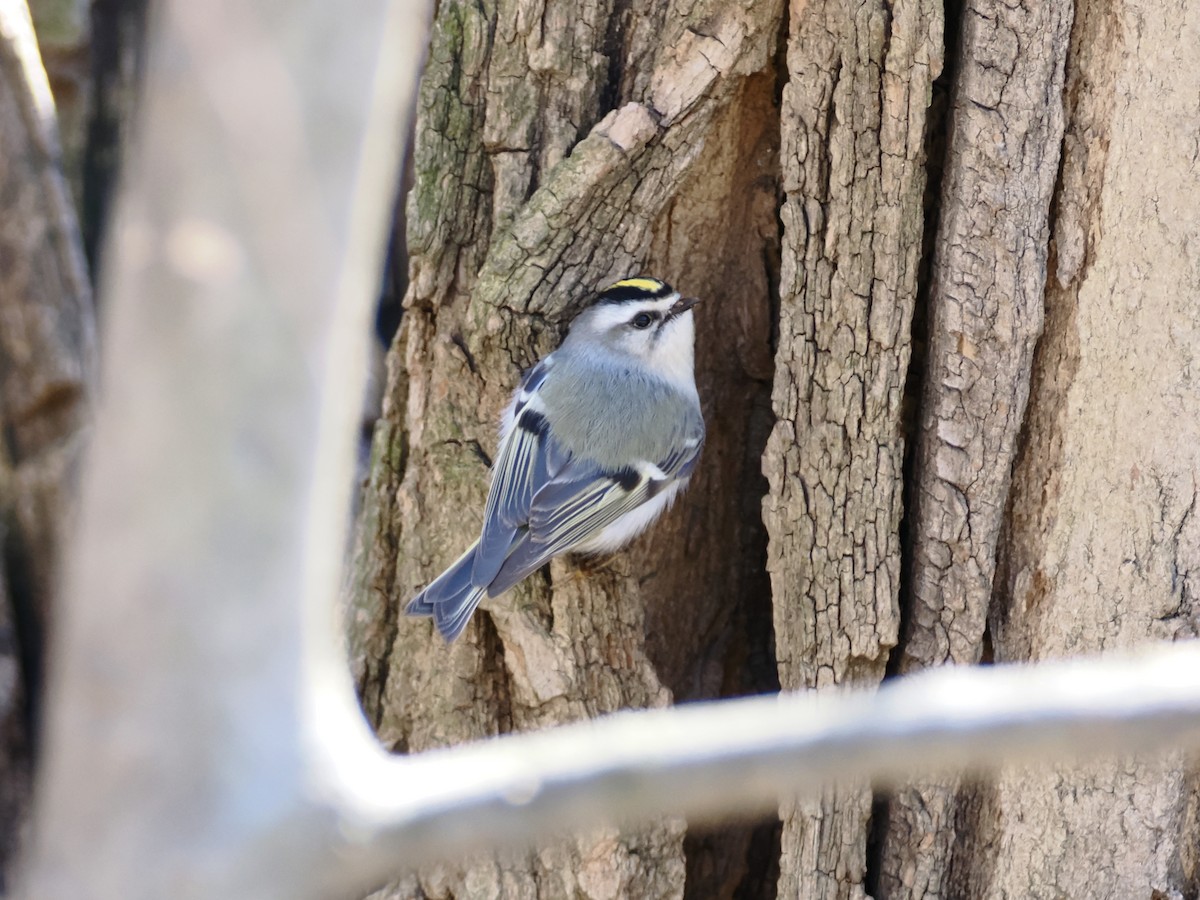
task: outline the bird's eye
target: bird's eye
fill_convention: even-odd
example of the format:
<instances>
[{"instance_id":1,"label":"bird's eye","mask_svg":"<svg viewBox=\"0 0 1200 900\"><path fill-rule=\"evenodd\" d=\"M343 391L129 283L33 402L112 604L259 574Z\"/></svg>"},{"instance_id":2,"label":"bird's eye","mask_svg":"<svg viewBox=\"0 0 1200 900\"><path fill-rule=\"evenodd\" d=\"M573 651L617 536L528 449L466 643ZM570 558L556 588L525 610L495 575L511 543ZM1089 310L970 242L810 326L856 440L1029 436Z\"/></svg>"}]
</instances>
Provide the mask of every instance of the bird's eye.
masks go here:
<instances>
[{"instance_id":1,"label":"bird's eye","mask_svg":"<svg viewBox=\"0 0 1200 900\"><path fill-rule=\"evenodd\" d=\"M655 320L656 316L647 312L642 312L633 318L631 323L635 328L642 329L648 328Z\"/></svg>"}]
</instances>

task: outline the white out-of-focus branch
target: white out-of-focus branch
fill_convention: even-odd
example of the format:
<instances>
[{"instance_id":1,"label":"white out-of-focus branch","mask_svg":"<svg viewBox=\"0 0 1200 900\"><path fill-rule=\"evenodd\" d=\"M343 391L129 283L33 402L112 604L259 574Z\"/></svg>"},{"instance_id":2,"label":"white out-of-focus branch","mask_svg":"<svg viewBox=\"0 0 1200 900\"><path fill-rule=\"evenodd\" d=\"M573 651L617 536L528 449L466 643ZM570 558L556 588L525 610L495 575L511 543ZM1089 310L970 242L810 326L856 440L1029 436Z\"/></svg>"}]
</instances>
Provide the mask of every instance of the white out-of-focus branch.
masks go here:
<instances>
[{"instance_id":1,"label":"white out-of-focus branch","mask_svg":"<svg viewBox=\"0 0 1200 900\"><path fill-rule=\"evenodd\" d=\"M1010 763L1069 762L1102 754L1200 747L1200 642L1150 647L1135 655L1018 666L943 669L891 682L878 691L837 691L695 704L673 709L618 714L602 720L403 759L389 759L380 754L360 757L348 746L341 751L343 833L358 837L347 844L344 857L360 875L382 876L401 868L481 849L517 845L600 822L643 820L669 813L709 818L766 810L784 797L842 779L865 778L883 784L950 769L983 769Z\"/></svg>"},{"instance_id":2,"label":"white out-of-focus branch","mask_svg":"<svg viewBox=\"0 0 1200 900\"><path fill-rule=\"evenodd\" d=\"M100 402L50 655L43 748L38 765L32 841L24 858L23 891L36 898L312 899L341 893L324 875L336 867L337 817L313 779L315 708L330 694L349 709L354 700L338 643L334 607L350 499L357 419L365 382L368 342L403 141L408 132L433 3L428 0L362 0L353 4L231 0L161 0L152 11L145 79L103 267Z\"/></svg>"}]
</instances>

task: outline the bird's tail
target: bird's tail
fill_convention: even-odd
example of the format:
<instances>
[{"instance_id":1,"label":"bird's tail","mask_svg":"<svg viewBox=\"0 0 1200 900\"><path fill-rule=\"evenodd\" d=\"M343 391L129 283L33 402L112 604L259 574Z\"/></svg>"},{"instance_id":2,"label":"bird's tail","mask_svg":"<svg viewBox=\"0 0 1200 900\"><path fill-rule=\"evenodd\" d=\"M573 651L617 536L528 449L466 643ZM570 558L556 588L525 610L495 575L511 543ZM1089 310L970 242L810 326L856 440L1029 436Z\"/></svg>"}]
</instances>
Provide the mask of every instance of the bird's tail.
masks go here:
<instances>
[{"instance_id":1,"label":"bird's tail","mask_svg":"<svg viewBox=\"0 0 1200 900\"><path fill-rule=\"evenodd\" d=\"M462 556L409 603L405 611L409 616L428 616L433 618L436 626L448 643L460 635L485 593L486 587L477 587L472 581L472 572L477 544L473 544Z\"/></svg>"}]
</instances>

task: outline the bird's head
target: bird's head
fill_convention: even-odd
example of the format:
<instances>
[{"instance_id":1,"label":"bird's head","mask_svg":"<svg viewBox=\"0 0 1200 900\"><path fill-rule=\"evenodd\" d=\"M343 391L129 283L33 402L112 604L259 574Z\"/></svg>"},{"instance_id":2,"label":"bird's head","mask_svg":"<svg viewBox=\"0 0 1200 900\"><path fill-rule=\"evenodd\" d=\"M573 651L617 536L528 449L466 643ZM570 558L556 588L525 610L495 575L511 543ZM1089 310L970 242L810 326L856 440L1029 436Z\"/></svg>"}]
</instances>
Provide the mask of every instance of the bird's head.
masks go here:
<instances>
[{"instance_id":1,"label":"bird's head","mask_svg":"<svg viewBox=\"0 0 1200 900\"><path fill-rule=\"evenodd\" d=\"M636 277L620 281L602 290L590 305L577 315L570 327L568 339L576 348L610 355L617 361L635 364L649 373L671 381L693 383L694 327L692 308L698 301L693 298L684 298L667 283L654 278Z\"/></svg>"}]
</instances>

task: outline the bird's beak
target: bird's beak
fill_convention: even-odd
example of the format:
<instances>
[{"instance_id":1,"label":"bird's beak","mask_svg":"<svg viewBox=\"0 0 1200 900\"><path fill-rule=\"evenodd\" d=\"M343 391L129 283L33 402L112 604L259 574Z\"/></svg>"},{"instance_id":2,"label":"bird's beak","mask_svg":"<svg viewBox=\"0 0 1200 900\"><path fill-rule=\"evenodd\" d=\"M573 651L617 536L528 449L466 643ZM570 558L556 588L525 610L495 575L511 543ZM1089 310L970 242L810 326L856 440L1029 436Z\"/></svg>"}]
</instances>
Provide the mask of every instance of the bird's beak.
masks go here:
<instances>
[{"instance_id":1,"label":"bird's beak","mask_svg":"<svg viewBox=\"0 0 1200 900\"><path fill-rule=\"evenodd\" d=\"M679 298L672 306L669 311L669 316L673 318L689 310L699 302L699 298Z\"/></svg>"}]
</instances>

